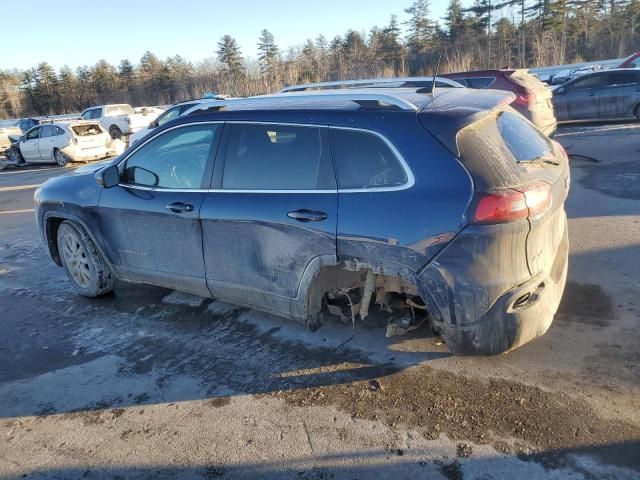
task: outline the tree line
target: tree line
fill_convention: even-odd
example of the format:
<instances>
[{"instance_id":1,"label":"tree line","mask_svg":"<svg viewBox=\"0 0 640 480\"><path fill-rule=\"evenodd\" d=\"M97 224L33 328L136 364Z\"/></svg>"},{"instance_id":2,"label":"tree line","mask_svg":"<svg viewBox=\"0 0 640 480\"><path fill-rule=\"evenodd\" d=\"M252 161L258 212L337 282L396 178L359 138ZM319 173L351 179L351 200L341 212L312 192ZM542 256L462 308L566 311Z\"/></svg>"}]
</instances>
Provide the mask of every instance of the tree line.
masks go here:
<instances>
[{"instance_id":1,"label":"tree line","mask_svg":"<svg viewBox=\"0 0 640 480\"><path fill-rule=\"evenodd\" d=\"M210 92L239 96L269 93L291 84L356 78L425 75L431 74L440 60L440 72L493 68L523 68L621 57L640 49L640 0L475 0L472 6L463 7L460 0L451 0L442 22L432 18L429 0L415 0L400 16L392 14L387 25L372 27L367 33L351 30L330 40L320 35L296 47L280 48L272 31L264 30L257 37L258 58L245 58L236 40L230 35L224 35L213 49L215 56L199 62L190 62L178 55L162 60L148 50L136 64L125 58L116 67L102 59L92 66L82 66L75 69L65 66L57 71L45 61L27 70L0 71L0 118L78 112L91 105L110 103L129 103L133 105L163 105L201 96Z\"/></svg>"}]
</instances>

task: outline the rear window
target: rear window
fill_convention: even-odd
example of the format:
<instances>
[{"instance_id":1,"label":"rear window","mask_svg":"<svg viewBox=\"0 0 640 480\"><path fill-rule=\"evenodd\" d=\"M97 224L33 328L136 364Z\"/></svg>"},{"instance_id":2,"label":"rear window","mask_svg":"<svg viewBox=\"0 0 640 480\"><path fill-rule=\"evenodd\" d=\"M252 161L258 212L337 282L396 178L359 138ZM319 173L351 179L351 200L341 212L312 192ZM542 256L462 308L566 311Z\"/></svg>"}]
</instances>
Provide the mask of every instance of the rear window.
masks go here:
<instances>
[{"instance_id":1,"label":"rear window","mask_svg":"<svg viewBox=\"0 0 640 480\"><path fill-rule=\"evenodd\" d=\"M507 147L517 161L527 161L546 156L552 153L552 148L549 140L526 120L519 115L507 111L500 114L496 121L501 136Z\"/></svg>"},{"instance_id":2,"label":"rear window","mask_svg":"<svg viewBox=\"0 0 640 480\"><path fill-rule=\"evenodd\" d=\"M84 125L76 125L71 127L74 134L81 137L88 136L98 135L103 132L99 124L86 124Z\"/></svg>"},{"instance_id":3,"label":"rear window","mask_svg":"<svg viewBox=\"0 0 640 480\"><path fill-rule=\"evenodd\" d=\"M469 88L479 89L483 89L488 88L495 82L495 77L479 77L477 78L465 78L465 82Z\"/></svg>"},{"instance_id":4,"label":"rear window","mask_svg":"<svg viewBox=\"0 0 640 480\"><path fill-rule=\"evenodd\" d=\"M133 109L130 105L125 104L121 105L114 105L106 107L106 116L129 115L134 113Z\"/></svg>"},{"instance_id":5,"label":"rear window","mask_svg":"<svg viewBox=\"0 0 640 480\"><path fill-rule=\"evenodd\" d=\"M497 188L504 188L519 184L522 180L522 172L519 162L524 162L535 159L553 152L551 143L547 138L525 119L509 107L497 115L489 115L465 127L458 132L457 139L460 160L467 169L473 178L476 190L485 191Z\"/></svg>"},{"instance_id":6,"label":"rear window","mask_svg":"<svg viewBox=\"0 0 640 480\"><path fill-rule=\"evenodd\" d=\"M250 124L234 124L231 128L224 165L222 188L228 189L273 190L310 190L321 189L326 186L328 174L333 173L322 167L329 164L323 160L325 150L321 129L316 127L291 126L271 124L266 125Z\"/></svg>"}]
</instances>

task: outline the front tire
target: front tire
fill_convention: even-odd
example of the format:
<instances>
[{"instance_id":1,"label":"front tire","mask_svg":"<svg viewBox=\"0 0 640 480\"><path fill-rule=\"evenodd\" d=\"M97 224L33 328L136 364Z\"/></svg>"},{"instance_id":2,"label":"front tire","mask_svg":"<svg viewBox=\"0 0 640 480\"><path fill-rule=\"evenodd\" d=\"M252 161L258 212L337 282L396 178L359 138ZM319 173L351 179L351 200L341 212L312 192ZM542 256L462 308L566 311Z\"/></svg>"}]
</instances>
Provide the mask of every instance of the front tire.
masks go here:
<instances>
[{"instance_id":1,"label":"front tire","mask_svg":"<svg viewBox=\"0 0 640 480\"><path fill-rule=\"evenodd\" d=\"M89 236L81 226L69 221L63 221L59 227L57 234L57 242L58 250L64 270L76 291L83 296L92 298L101 296L113 291L115 284L115 276Z\"/></svg>"},{"instance_id":2,"label":"front tire","mask_svg":"<svg viewBox=\"0 0 640 480\"><path fill-rule=\"evenodd\" d=\"M68 164L69 160L67 156L60 150L56 148L53 152L53 156L56 163L59 167L64 167Z\"/></svg>"}]
</instances>

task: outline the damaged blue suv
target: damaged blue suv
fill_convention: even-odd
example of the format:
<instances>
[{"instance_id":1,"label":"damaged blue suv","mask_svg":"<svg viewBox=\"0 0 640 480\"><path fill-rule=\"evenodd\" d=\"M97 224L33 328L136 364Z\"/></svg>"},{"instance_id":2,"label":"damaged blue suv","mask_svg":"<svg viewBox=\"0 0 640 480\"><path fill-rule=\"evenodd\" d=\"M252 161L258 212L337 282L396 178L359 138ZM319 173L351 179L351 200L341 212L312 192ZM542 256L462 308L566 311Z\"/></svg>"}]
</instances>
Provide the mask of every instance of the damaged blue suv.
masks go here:
<instances>
[{"instance_id":1,"label":"damaged blue suv","mask_svg":"<svg viewBox=\"0 0 640 480\"><path fill-rule=\"evenodd\" d=\"M355 322L386 311L401 331L427 320L455 354L496 354L513 350L548 330L563 293L567 273L568 241L564 204L570 184L566 152L510 107L513 96L505 92L451 88L432 93L420 88L369 88L306 92L204 102L177 120L164 124L111 162L89 166L46 182L35 193L37 221L54 262L64 268L73 287L83 296L96 297L112 291L117 280L148 283L223 300L302 321L314 330L332 316Z\"/></svg>"}]
</instances>

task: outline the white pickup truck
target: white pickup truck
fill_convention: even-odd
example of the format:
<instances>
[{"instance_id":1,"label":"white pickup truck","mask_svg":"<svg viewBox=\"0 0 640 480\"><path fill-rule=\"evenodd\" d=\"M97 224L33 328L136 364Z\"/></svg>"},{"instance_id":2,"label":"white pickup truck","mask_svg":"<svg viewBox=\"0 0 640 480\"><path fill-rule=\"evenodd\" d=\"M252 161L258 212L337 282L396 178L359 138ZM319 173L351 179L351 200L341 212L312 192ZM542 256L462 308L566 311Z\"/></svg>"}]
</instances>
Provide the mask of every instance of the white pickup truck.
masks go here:
<instances>
[{"instance_id":1,"label":"white pickup truck","mask_svg":"<svg viewBox=\"0 0 640 480\"><path fill-rule=\"evenodd\" d=\"M149 111L141 113L135 113L132 107L127 104L114 104L86 108L81 115L82 119L87 120L97 120L109 133L113 139L118 139L125 135L129 135L149 125L160 114L153 111Z\"/></svg>"}]
</instances>

